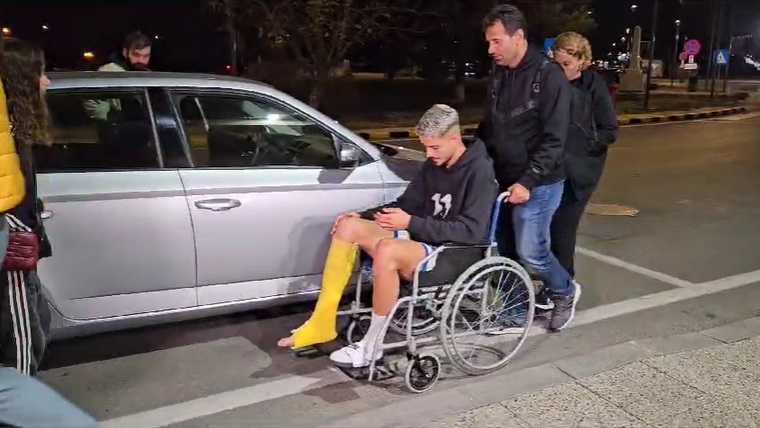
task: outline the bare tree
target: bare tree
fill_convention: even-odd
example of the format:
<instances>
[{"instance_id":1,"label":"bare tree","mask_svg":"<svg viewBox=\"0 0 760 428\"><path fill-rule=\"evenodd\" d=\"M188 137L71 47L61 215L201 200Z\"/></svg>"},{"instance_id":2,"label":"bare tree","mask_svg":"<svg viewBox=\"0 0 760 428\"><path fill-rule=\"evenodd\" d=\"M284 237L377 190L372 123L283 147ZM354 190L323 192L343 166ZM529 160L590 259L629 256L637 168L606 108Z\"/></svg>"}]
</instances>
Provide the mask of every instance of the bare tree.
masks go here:
<instances>
[{"instance_id":1,"label":"bare tree","mask_svg":"<svg viewBox=\"0 0 760 428\"><path fill-rule=\"evenodd\" d=\"M553 37L565 31L574 31L582 34L586 34L595 29L597 25L593 17L593 11L591 7L592 0L574 0L570 1L554 0L516 0L510 2L522 10L528 22L528 34L535 40L542 40L548 37Z\"/></svg>"},{"instance_id":2,"label":"bare tree","mask_svg":"<svg viewBox=\"0 0 760 428\"><path fill-rule=\"evenodd\" d=\"M253 0L248 3L252 9L247 12L248 16L257 16L256 20L272 45L285 47L306 72L312 83L308 104L319 107L324 86L334 68L340 65L351 48L375 39L382 38L390 32L407 30L419 24L414 18L419 16L419 8L412 2L416 1L421 4L421 0Z\"/></svg>"},{"instance_id":3,"label":"bare tree","mask_svg":"<svg viewBox=\"0 0 760 428\"><path fill-rule=\"evenodd\" d=\"M246 6L244 1L236 0L207 0L206 7L216 14L222 17L223 21L222 25L220 29L227 34L230 59L231 73L237 76L240 72L239 62L241 47L241 43L243 39L241 36L243 24L242 19L245 15Z\"/></svg>"}]
</instances>

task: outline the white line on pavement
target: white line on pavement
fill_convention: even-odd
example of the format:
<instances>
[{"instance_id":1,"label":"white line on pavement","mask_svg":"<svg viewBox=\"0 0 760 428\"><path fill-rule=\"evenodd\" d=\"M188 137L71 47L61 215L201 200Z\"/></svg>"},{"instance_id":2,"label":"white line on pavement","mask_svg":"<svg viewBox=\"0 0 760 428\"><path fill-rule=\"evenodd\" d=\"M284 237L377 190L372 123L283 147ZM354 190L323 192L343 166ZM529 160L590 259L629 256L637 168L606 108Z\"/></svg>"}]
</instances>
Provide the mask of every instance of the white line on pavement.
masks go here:
<instances>
[{"instance_id":1,"label":"white line on pavement","mask_svg":"<svg viewBox=\"0 0 760 428\"><path fill-rule=\"evenodd\" d=\"M759 270L693 285L687 288L678 288L597 307L584 311L579 312L573 322L572 326L579 326L640 311L654 308L690 299L718 293L758 282L760 282L760 270Z\"/></svg>"},{"instance_id":2,"label":"white line on pavement","mask_svg":"<svg viewBox=\"0 0 760 428\"><path fill-rule=\"evenodd\" d=\"M576 252L605 263L611 265L622 268L641 275L678 287L691 287L695 285L694 283L669 275L660 272L654 271L644 267L630 263L620 259L593 251L585 248L577 247Z\"/></svg>"},{"instance_id":3,"label":"white line on pavement","mask_svg":"<svg viewBox=\"0 0 760 428\"><path fill-rule=\"evenodd\" d=\"M104 421L100 423L100 428L137 428L162 427L215 414L226 411L248 406L261 402L296 394L323 384L332 384L346 380L331 371L324 370L314 373L309 377L293 375L286 378L196 399Z\"/></svg>"}]
</instances>

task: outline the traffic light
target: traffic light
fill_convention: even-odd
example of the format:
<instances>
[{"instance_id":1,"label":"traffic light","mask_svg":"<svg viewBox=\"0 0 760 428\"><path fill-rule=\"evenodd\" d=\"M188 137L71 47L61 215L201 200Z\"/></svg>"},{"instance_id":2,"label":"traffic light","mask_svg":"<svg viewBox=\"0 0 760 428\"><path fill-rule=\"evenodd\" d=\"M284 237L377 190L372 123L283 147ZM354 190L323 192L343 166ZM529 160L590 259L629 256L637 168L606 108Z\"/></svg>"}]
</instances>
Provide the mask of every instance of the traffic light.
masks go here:
<instances>
[{"instance_id":1,"label":"traffic light","mask_svg":"<svg viewBox=\"0 0 760 428\"><path fill-rule=\"evenodd\" d=\"M230 73L231 71L231 64L230 66L229 64L225 66L225 68L226 72Z\"/></svg>"}]
</instances>

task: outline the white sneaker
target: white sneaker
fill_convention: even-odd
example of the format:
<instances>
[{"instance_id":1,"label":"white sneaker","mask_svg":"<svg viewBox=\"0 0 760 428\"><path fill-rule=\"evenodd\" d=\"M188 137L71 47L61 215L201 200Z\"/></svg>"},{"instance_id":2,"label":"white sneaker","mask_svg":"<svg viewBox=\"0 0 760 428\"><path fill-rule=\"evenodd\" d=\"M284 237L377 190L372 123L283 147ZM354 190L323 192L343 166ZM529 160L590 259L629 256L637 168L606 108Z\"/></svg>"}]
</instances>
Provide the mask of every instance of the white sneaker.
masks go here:
<instances>
[{"instance_id":1,"label":"white sneaker","mask_svg":"<svg viewBox=\"0 0 760 428\"><path fill-rule=\"evenodd\" d=\"M366 367L370 365L371 361L368 354L367 346L362 341L349 345L333 352L330 356L330 360L337 365L358 368ZM382 358L383 354L381 350L374 352L374 360L376 361Z\"/></svg>"}]
</instances>

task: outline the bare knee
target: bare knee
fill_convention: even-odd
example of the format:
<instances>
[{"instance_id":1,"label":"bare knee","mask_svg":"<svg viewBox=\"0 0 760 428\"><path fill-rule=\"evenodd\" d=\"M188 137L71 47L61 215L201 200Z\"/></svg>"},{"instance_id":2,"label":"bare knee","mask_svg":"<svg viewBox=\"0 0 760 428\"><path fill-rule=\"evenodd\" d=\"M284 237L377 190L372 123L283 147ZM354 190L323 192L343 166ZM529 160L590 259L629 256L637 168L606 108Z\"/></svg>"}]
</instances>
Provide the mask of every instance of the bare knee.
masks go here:
<instances>
[{"instance_id":1,"label":"bare knee","mask_svg":"<svg viewBox=\"0 0 760 428\"><path fill-rule=\"evenodd\" d=\"M386 238L380 240L375 247L373 261L373 270L398 270L399 268L398 259L401 249L397 242L397 240L392 238Z\"/></svg>"},{"instance_id":2,"label":"bare knee","mask_svg":"<svg viewBox=\"0 0 760 428\"><path fill-rule=\"evenodd\" d=\"M364 234L364 226L363 222L360 218L352 217L345 217L338 222L334 235L336 239L346 242L355 243L359 242Z\"/></svg>"}]
</instances>

